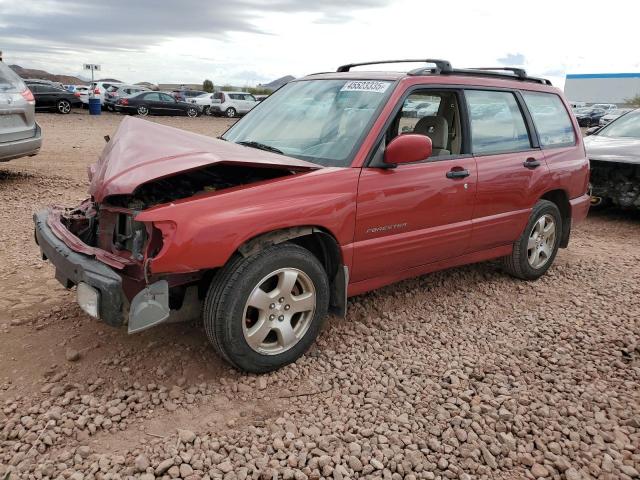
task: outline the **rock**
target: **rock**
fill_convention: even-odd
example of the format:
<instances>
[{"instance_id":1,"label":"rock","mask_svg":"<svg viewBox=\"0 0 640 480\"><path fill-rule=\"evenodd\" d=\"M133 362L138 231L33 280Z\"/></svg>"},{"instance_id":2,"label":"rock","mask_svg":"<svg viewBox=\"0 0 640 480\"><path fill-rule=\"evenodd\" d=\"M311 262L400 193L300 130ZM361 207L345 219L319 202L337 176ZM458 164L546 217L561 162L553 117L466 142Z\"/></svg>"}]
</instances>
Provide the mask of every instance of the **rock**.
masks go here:
<instances>
[{"instance_id":1,"label":"rock","mask_svg":"<svg viewBox=\"0 0 640 480\"><path fill-rule=\"evenodd\" d=\"M383 470L384 468L384 464L378 460L374 458L373 458L368 462L377 470Z\"/></svg>"},{"instance_id":2,"label":"rock","mask_svg":"<svg viewBox=\"0 0 640 480\"><path fill-rule=\"evenodd\" d=\"M353 455L349 457L348 461L349 467L355 471L355 472L359 472L363 470L363 465L359 458Z\"/></svg>"},{"instance_id":3,"label":"rock","mask_svg":"<svg viewBox=\"0 0 640 480\"><path fill-rule=\"evenodd\" d=\"M550 474L546 467L538 463L536 463L531 467L530 471L531 473L535 478L546 477Z\"/></svg>"},{"instance_id":4,"label":"rock","mask_svg":"<svg viewBox=\"0 0 640 480\"><path fill-rule=\"evenodd\" d=\"M572 467L567 469L564 473L565 477L566 480L582 480L582 475L574 468Z\"/></svg>"},{"instance_id":5,"label":"rock","mask_svg":"<svg viewBox=\"0 0 640 480\"><path fill-rule=\"evenodd\" d=\"M185 430L179 429L178 432L179 440L183 443L187 444L188 443L193 443L195 440L196 436L194 432L189 430Z\"/></svg>"},{"instance_id":6,"label":"rock","mask_svg":"<svg viewBox=\"0 0 640 480\"><path fill-rule=\"evenodd\" d=\"M217 465L217 468L223 472L224 473L226 473L231 472L234 468L233 464L229 461L228 460L226 461L221 463Z\"/></svg>"},{"instance_id":7,"label":"rock","mask_svg":"<svg viewBox=\"0 0 640 480\"><path fill-rule=\"evenodd\" d=\"M79 360L80 358L80 354L77 350L69 348L68 348L65 353L65 357L67 361L74 362Z\"/></svg>"},{"instance_id":8,"label":"rock","mask_svg":"<svg viewBox=\"0 0 640 480\"><path fill-rule=\"evenodd\" d=\"M193 474L193 469L189 464L185 463L181 464L179 469L180 477L184 479L188 477Z\"/></svg>"},{"instance_id":9,"label":"rock","mask_svg":"<svg viewBox=\"0 0 640 480\"><path fill-rule=\"evenodd\" d=\"M134 463L135 468L137 472L145 472L148 467L149 469L150 463L148 459L144 454L140 454L135 458Z\"/></svg>"},{"instance_id":10,"label":"rock","mask_svg":"<svg viewBox=\"0 0 640 480\"><path fill-rule=\"evenodd\" d=\"M156 467L155 471L155 475L158 476L164 474L170 467L174 465L174 458L170 458L163 461Z\"/></svg>"}]
</instances>

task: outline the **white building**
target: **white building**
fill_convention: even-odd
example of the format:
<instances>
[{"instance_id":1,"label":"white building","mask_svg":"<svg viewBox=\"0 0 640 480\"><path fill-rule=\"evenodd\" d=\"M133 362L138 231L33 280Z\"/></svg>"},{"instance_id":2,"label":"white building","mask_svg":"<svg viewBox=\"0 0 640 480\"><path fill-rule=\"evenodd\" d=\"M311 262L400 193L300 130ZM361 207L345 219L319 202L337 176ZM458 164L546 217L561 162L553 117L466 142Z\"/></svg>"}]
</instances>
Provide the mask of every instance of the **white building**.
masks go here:
<instances>
[{"instance_id":1,"label":"white building","mask_svg":"<svg viewBox=\"0 0 640 480\"><path fill-rule=\"evenodd\" d=\"M584 102L588 104L599 103L612 103L621 106L625 104L627 99L640 95L640 73L604 73L602 74L567 74L564 89L565 95L568 100L572 102Z\"/></svg>"}]
</instances>

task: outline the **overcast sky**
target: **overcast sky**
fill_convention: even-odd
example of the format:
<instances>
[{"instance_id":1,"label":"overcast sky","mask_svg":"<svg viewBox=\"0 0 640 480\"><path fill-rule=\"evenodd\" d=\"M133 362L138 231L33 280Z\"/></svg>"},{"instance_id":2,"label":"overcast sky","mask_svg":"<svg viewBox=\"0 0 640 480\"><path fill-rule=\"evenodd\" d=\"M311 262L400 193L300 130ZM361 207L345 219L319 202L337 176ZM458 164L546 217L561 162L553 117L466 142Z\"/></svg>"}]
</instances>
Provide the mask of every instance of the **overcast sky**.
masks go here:
<instances>
[{"instance_id":1,"label":"overcast sky","mask_svg":"<svg viewBox=\"0 0 640 480\"><path fill-rule=\"evenodd\" d=\"M640 8L635 1L620 0L570 2L539 0L527 3L495 0L245 0L223 1L184 0L167 2L156 0L0 0L0 46L6 62L62 74L79 74L83 63L101 63L103 77L114 77L128 82L199 83L209 77L215 84L256 85L289 74L299 76L314 72L332 70L341 63L392 58L446 58L456 67L508 65L523 66L532 74L548 77L557 85L563 85L565 73L584 73L640 71L640 57L637 53L637 34L635 28L623 28L627 18L636 18Z\"/></svg>"}]
</instances>

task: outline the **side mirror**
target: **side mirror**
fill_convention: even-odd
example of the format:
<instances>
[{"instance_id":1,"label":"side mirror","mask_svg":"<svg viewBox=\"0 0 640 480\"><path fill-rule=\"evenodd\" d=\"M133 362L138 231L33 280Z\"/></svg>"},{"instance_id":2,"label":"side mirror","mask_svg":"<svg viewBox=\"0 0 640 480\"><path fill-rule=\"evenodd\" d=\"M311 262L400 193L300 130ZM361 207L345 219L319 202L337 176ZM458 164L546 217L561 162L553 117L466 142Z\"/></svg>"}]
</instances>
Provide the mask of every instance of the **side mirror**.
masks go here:
<instances>
[{"instance_id":1,"label":"side mirror","mask_svg":"<svg viewBox=\"0 0 640 480\"><path fill-rule=\"evenodd\" d=\"M410 163L425 160L432 155L432 141L428 136L417 134L404 134L398 136L392 140L386 148L384 156L384 163L390 166L394 166L398 164Z\"/></svg>"}]
</instances>

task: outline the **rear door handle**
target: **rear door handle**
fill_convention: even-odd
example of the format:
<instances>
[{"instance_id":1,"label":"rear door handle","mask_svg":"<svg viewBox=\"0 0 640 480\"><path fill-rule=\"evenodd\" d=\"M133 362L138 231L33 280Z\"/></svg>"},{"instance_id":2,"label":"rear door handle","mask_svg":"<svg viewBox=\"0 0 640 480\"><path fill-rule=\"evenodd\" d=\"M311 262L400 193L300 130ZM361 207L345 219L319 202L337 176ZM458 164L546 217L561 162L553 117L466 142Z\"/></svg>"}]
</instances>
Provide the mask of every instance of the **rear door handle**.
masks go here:
<instances>
[{"instance_id":1,"label":"rear door handle","mask_svg":"<svg viewBox=\"0 0 640 480\"><path fill-rule=\"evenodd\" d=\"M530 169L534 169L540 166L542 162L532 157L526 159L523 164L526 168Z\"/></svg>"},{"instance_id":2,"label":"rear door handle","mask_svg":"<svg viewBox=\"0 0 640 480\"><path fill-rule=\"evenodd\" d=\"M455 179L468 177L470 174L469 170L463 169L452 169L446 173L446 177L451 179Z\"/></svg>"}]
</instances>

